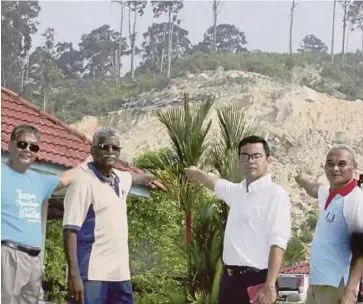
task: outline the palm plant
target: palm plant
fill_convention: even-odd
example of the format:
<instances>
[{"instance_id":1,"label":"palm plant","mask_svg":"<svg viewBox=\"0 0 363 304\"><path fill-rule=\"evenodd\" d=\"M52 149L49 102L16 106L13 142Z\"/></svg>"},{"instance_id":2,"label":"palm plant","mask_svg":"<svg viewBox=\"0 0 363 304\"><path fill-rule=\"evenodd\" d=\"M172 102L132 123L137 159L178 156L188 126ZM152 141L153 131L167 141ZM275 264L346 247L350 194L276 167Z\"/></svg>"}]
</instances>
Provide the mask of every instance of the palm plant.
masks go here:
<instances>
[{"instance_id":1,"label":"palm plant","mask_svg":"<svg viewBox=\"0 0 363 304\"><path fill-rule=\"evenodd\" d=\"M173 108L157 114L161 123L166 127L171 143L171 147L147 153L144 160L139 158L139 166L155 173L165 186L168 193L184 212L185 216L186 240L188 255L188 298L192 303L215 304L218 294L219 280L222 270L222 263L221 258L224 227L228 212L226 204L211 198L200 186L187 182L183 172L184 168L193 165L200 167L212 166L221 177L237 182L241 181L243 177L237 166L237 150L239 141L244 137L253 134L262 135L259 121L248 121L240 106L226 106L217 110L220 135L210 148L211 143L207 137L211 124L211 120L207 121L207 117L213 104L214 99L208 99L191 109L187 95L184 95L184 108ZM192 209L194 214L192 227Z\"/></svg>"},{"instance_id":2,"label":"palm plant","mask_svg":"<svg viewBox=\"0 0 363 304\"><path fill-rule=\"evenodd\" d=\"M190 105L188 95L184 94L183 108L171 108L157 113L157 117L167 130L171 145L168 148L153 152L148 154L148 158L143 167L155 173L162 182L173 199L183 211L185 215L185 222L186 242L188 254L188 282L192 281L190 244L192 233L191 227L192 219L192 211L194 203L198 201L198 197L202 190L200 186L188 182L184 174L184 168L191 166L196 166L203 167L207 161L206 153L208 146L208 141L207 136L211 126L212 121L206 119L214 103L214 98L208 98L192 108Z\"/></svg>"}]
</instances>

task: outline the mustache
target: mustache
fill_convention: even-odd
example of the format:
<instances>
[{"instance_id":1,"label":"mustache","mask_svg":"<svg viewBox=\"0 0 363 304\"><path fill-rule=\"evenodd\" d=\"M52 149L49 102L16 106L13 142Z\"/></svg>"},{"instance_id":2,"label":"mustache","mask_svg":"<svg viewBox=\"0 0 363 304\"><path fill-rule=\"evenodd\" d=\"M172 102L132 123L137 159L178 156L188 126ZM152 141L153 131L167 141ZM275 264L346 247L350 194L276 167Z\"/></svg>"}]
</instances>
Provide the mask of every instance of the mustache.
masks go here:
<instances>
[{"instance_id":1,"label":"mustache","mask_svg":"<svg viewBox=\"0 0 363 304\"><path fill-rule=\"evenodd\" d=\"M114 155L104 155L102 158L102 159L107 158L111 158L116 159L116 156Z\"/></svg>"}]
</instances>

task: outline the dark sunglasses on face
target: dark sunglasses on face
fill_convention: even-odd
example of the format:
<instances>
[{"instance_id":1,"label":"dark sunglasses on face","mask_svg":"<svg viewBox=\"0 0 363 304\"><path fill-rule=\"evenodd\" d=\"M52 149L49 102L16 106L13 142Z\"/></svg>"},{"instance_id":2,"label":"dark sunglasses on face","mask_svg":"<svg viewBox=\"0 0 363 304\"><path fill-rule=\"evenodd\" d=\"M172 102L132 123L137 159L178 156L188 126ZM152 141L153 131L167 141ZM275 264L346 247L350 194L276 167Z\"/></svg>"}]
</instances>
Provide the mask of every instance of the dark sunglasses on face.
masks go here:
<instances>
[{"instance_id":1,"label":"dark sunglasses on face","mask_svg":"<svg viewBox=\"0 0 363 304\"><path fill-rule=\"evenodd\" d=\"M118 152L121 151L121 147L120 147L113 145L100 144L96 146L98 147L96 148L98 148L103 151L109 151L111 148L114 152Z\"/></svg>"},{"instance_id":2,"label":"dark sunglasses on face","mask_svg":"<svg viewBox=\"0 0 363 304\"><path fill-rule=\"evenodd\" d=\"M29 150L32 152L37 153L40 149L39 145L33 143L29 143L24 141L18 141L16 142L17 148L18 148L22 150L28 149L26 148L29 147Z\"/></svg>"}]
</instances>

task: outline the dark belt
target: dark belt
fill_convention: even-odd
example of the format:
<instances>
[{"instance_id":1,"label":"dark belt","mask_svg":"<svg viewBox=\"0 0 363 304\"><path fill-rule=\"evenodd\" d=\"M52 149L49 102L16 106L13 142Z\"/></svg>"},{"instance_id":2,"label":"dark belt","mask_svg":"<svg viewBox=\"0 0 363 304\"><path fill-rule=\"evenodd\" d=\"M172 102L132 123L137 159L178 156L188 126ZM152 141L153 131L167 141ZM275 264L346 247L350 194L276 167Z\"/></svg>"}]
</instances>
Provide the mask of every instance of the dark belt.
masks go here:
<instances>
[{"instance_id":1,"label":"dark belt","mask_svg":"<svg viewBox=\"0 0 363 304\"><path fill-rule=\"evenodd\" d=\"M244 266L234 266L224 265L224 271L230 276L244 275L252 273L256 273L265 272L267 273L267 269L263 269L263 270L252 267Z\"/></svg>"},{"instance_id":2,"label":"dark belt","mask_svg":"<svg viewBox=\"0 0 363 304\"><path fill-rule=\"evenodd\" d=\"M38 256L41 251L39 248L24 246L25 245L20 245L11 241L5 240L6 241L1 241L1 244L10 248L26 253L31 256L35 257Z\"/></svg>"}]
</instances>

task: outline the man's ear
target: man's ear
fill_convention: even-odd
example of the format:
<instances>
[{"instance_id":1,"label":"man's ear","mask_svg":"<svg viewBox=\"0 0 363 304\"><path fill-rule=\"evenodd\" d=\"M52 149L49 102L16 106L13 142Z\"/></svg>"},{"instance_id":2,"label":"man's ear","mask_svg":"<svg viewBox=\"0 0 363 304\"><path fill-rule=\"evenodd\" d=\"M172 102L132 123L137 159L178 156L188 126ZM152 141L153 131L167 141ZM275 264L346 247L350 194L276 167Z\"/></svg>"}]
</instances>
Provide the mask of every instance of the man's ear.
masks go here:
<instances>
[{"instance_id":1,"label":"man's ear","mask_svg":"<svg viewBox=\"0 0 363 304\"><path fill-rule=\"evenodd\" d=\"M358 168L358 164L354 159L354 161L353 165L354 169L357 169Z\"/></svg>"},{"instance_id":2,"label":"man's ear","mask_svg":"<svg viewBox=\"0 0 363 304\"><path fill-rule=\"evenodd\" d=\"M10 140L8 144L8 148L10 152L11 149L13 149L15 143L14 142Z\"/></svg>"}]
</instances>

